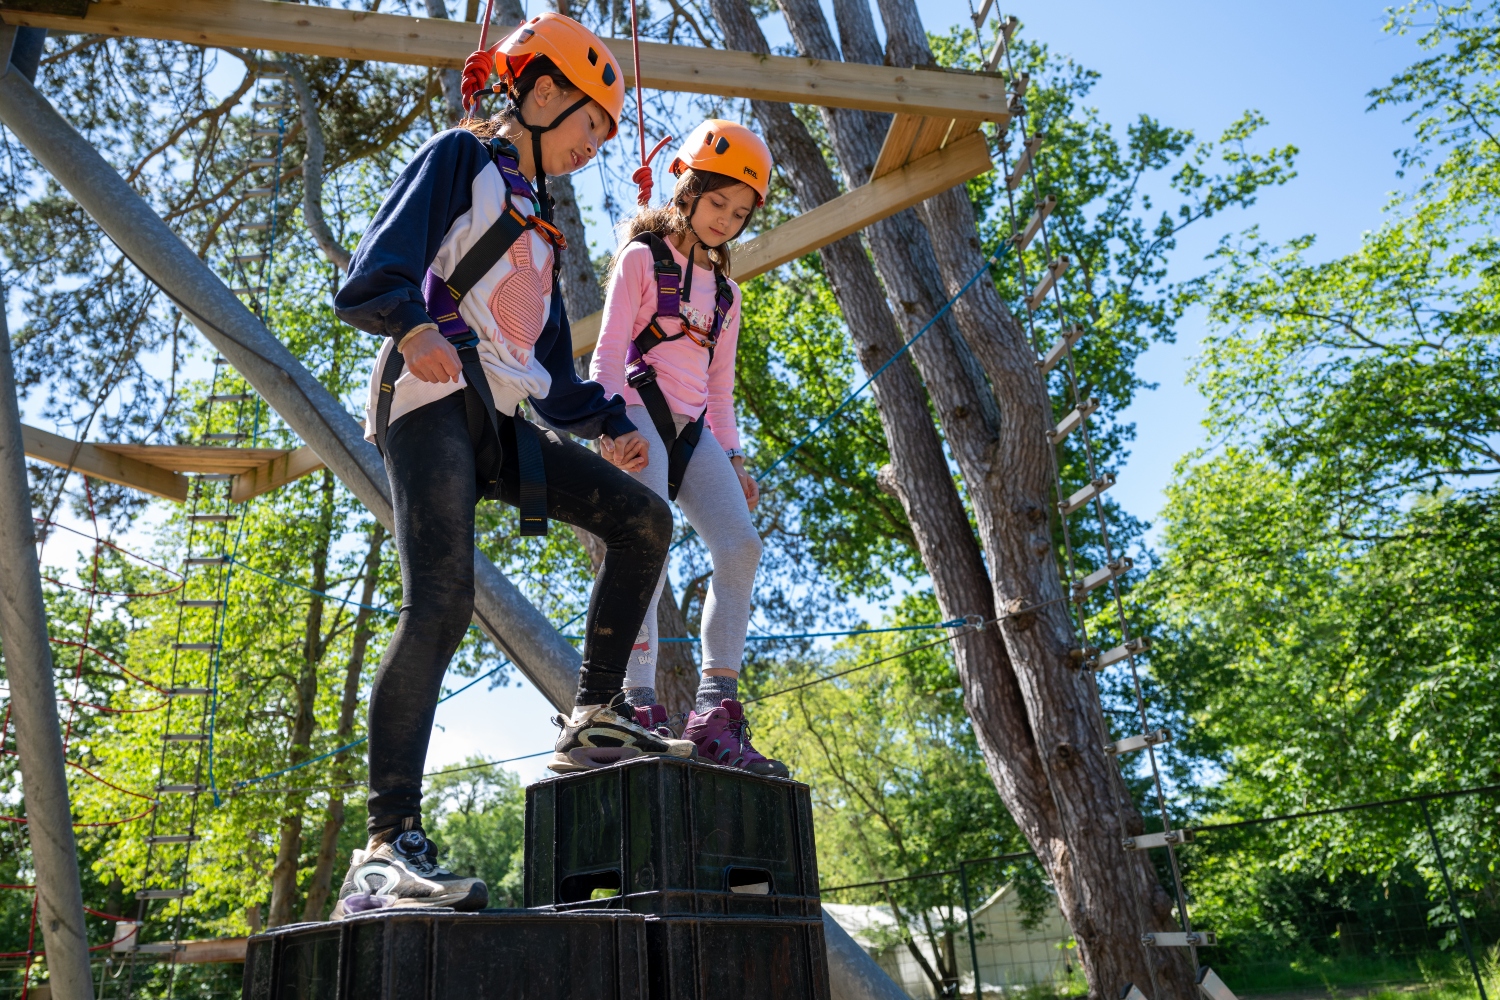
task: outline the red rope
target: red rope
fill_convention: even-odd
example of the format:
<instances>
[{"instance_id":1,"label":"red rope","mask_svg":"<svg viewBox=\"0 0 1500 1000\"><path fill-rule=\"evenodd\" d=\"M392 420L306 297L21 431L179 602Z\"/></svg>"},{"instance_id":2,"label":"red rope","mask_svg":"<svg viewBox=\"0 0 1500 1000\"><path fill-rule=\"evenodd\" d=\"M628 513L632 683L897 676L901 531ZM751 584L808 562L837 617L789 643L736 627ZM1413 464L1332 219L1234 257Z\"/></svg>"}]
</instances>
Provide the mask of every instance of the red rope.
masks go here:
<instances>
[{"instance_id":1,"label":"red rope","mask_svg":"<svg viewBox=\"0 0 1500 1000\"><path fill-rule=\"evenodd\" d=\"M76 829L91 828L104 828L122 825L133 822L151 814L157 807L157 803L153 801L152 805L140 813L119 820L90 822L76 822L71 825ZM0 815L0 822L7 822L19 825L28 825L27 818L4 815Z\"/></svg>"},{"instance_id":2,"label":"red rope","mask_svg":"<svg viewBox=\"0 0 1500 1000\"><path fill-rule=\"evenodd\" d=\"M76 702L72 699L63 699L79 706L108 714L137 714L158 711L165 707L169 702L163 702L150 707L133 709L118 708L86 702Z\"/></svg>"},{"instance_id":3,"label":"red rope","mask_svg":"<svg viewBox=\"0 0 1500 1000\"><path fill-rule=\"evenodd\" d=\"M468 56L463 67L461 81L461 102L466 115L472 115L477 105L476 95L484 86L494 69L494 58L487 45L487 32L492 12L493 0L487 0L481 23L480 39L477 50Z\"/></svg>"},{"instance_id":4,"label":"red rope","mask_svg":"<svg viewBox=\"0 0 1500 1000\"><path fill-rule=\"evenodd\" d=\"M127 676L161 694L166 694L167 690L134 673L104 652L96 647L73 640L50 638L49 641L53 644L80 648L93 654L118 669Z\"/></svg>"},{"instance_id":5,"label":"red rope","mask_svg":"<svg viewBox=\"0 0 1500 1000\"><path fill-rule=\"evenodd\" d=\"M54 585L101 597L110 597L128 599L144 599L158 597L181 591L186 583L180 583L166 590L147 593L101 591L72 584L49 577L43 576L43 580Z\"/></svg>"},{"instance_id":6,"label":"red rope","mask_svg":"<svg viewBox=\"0 0 1500 1000\"><path fill-rule=\"evenodd\" d=\"M56 527L92 541L99 545L103 545L154 568L180 578L183 575L172 570L141 555L102 538L97 535L90 535L69 526L42 518L34 517L34 522L43 526ZM90 495L90 504L92 500Z\"/></svg>"}]
</instances>

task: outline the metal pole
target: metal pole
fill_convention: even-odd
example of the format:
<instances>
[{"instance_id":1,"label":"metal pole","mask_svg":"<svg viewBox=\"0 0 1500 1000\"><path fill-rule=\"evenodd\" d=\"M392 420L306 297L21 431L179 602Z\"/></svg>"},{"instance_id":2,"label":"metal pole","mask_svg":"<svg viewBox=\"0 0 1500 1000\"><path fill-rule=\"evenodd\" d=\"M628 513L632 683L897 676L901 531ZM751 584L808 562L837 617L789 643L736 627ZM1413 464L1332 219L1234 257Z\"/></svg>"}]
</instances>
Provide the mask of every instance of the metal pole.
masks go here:
<instances>
[{"instance_id":1,"label":"metal pole","mask_svg":"<svg viewBox=\"0 0 1500 1000\"><path fill-rule=\"evenodd\" d=\"M965 912L967 933L971 955L971 963L975 979L974 1000L982 1000L982 989L976 943L972 919L972 913L969 884L966 872L967 861L959 861L958 869Z\"/></svg>"},{"instance_id":2,"label":"metal pole","mask_svg":"<svg viewBox=\"0 0 1500 1000\"><path fill-rule=\"evenodd\" d=\"M1483 979L1466 925L1463 919L1435 829L1431 819L1426 799L1419 802L1425 824L1446 889L1448 900L1459 929L1466 952L1478 989L1480 1000L1488 1000Z\"/></svg>"},{"instance_id":3,"label":"metal pole","mask_svg":"<svg viewBox=\"0 0 1500 1000\"><path fill-rule=\"evenodd\" d=\"M4 290L0 287L0 629L35 874L36 894L53 994L61 1000L92 1000L93 992L82 897L56 697L56 686L36 551L36 539L5 310Z\"/></svg>"},{"instance_id":4,"label":"metal pole","mask_svg":"<svg viewBox=\"0 0 1500 1000\"><path fill-rule=\"evenodd\" d=\"M159 287L386 528L393 527L388 479L378 453L346 410L268 330L71 125L18 73L0 76L0 118L149 280ZM578 653L500 571L476 550L476 622L547 698L563 712L571 709L581 659Z\"/></svg>"}]
</instances>

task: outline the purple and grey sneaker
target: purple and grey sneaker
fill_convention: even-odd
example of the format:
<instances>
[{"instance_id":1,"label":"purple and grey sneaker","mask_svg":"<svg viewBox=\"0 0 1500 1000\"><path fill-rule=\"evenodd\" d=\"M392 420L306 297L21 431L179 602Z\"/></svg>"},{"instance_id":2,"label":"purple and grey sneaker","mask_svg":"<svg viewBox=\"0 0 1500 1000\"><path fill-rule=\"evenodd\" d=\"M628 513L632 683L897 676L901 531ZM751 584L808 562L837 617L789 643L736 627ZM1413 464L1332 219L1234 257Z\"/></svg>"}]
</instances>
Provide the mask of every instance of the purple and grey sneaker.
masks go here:
<instances>
[{"instance_id":1,"label":"purple and grey sneaker","mask_svg":"<svg viewBox=\"0 0 1500 1000\"><path fill-rule=\"evenodd\" d=\"M683 737L695 744L700 757L713 763L743 769L756 775L788 778L788 768L780 761L767 758L752 748L742 703L725 698L718 707L705 714L690 712Z\"/></svg>"},{"instance_id":2,"label":"purple and grey sneaker","mask_svg":"<svg viewBox=\"0 0 1500 1000\"><path fill-rule=\"evenodd\" d=\"M646 730L666 739L678 739L677 735L672 731L668 721L668 713L664 706L657 704L646 706L634 706L634 713L637 723Z\"/></svg>"}]
</instances>

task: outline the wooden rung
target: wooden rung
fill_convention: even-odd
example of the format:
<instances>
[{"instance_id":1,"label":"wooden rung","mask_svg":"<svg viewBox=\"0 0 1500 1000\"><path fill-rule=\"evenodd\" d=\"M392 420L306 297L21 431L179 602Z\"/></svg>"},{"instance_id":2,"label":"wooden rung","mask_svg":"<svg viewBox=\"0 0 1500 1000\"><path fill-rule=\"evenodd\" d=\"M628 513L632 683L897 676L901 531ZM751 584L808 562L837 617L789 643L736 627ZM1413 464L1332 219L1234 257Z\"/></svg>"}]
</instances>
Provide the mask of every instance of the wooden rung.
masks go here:
<instances>
[{"instance_id":1,"label":"wooden rung","mask_svg":"<svg viewBox=\"0 0 1500 1000\"><path fill-rule=\"evenodd\" d=\"M1026 303L1029 310L1034 312L1044 303L1046 298L1062 275L1066 273L1070 266L1070 259L1064 254L1050 262L1043 276L1031 294Z\"/></svg>"},{"instance_id":2,"label":"wooden rung","mask_svg":"<svg viewBox=\"0 0 1500 1000\"><path fill-rule=\"evenodd\" d=\"M191 600L186 599L178 601L179 607L192 608L219 608L224 604L224 600L213 599Z\"/></svg>"},{"instance_id":3,"label":"wooden rung","mask_svg":"<svg viewBox=\"0 0 1500 1000\"><path fill-rule=\"evenodd\" d=\"M1015 16L1007 16L1002 23L993 48L985 63L985 70L992 73L996 71L1012 36L1019 23Z\"/></svg>"},{"instance_id":4,"label":"wooden rung","mask_svg":"<svg viewBox=\"0 0 1500 1000\"><path fill-rule=\"evenodd\" d=\"M191 844L201 841L201 836L190 834L180 834L170 835L151 835L146 837L146 843L151 846L175 844Z\"/></svg>"},{"instance_id":5,"label":"wooden rung","mask_svg":"<svg viewBox=\"0 0 1500 1000\"><path fill-rule=\"evenodd\" d=\"M1110 563L1081 579L1074 582L1073 587L1073 597L1075 602L1083 599L1088 593L1113 579L1130 571L1133 567L1133 561L1128 557L1122 556L1114 562Z\"/></svg>"},{"instance_id":6,"label":"wooden rung","mask_svg":"<svg viewBox=\"0 0 1500 1000\"><path fill-rule=\"evenodd\" d=\"M1206 1000L1239 1000L1236 996L1211 967L1203 966L1198 971L1197 982L1200 992Z\"/></svg>"},{"instance_id":7,"label":"wooden rung","mask_svg":"<svg viewBox=\"0 0 1500 1000\"><path fill-rule=\"evenodd\" d=\"M262 221L260 222L242 223L237 227L241 233L264 231L270 228L270 221Z\"/></svg>"},{"instance_id":8,"label":"wooden rung","mask_svg":"<svg viewBox=\"0 0 1500 1000\"><path fill-rule=\"evenodd\" d=\"M185 950L185 946L174 942L151 942L138 945L131 950L143 954L173 954ZM156 897L160 898L171 898L169 897Z\"/></svg>"},{"instance_id":9,"label":"wooden rung","mask_svg":"<svg viewBox=\"0 0 1500 1000\"><path fill-rule=\"evenodd\" d=\"M190 794L197 794L207 790L207 786L200 784L165 784L157 786L157 793ZM159 898L171 898L169 897L156 897Z\"/></svg>"},{"instance_id":10,"label":"wooden rung","mask_svg":"<svg viewBox=\"0 0 1500 1000\"><path fill-rule=\"evenodd\" d=\"M221 433L204 434L204 440L211 441L234 441L241 440L249 435L245 433L241 432L225 432Z\"/></svg>"},{"instance_id":11,"label":"wooden rung","mask_svg":"<svg viewBox=\"0 0 1500 1000\"><path fill-rule=\"evenodd\" d=\"M1063 501L1059 501L1058 506L1063 516L1068 516L1089 503L1113 486L1116 482L1115 473L1105 473Z\"/></svg>"},{"instance_id":12,"label":"wooden rung","mask_svg":"<svg viewBox=\"0 0 1500 1000\"><path fill-rule=\"evenodd\" d=\"M984 0L984 1L979 11L971 16L971 20L977 30L982 27L995 0Z\"/></svg>"},{"instance_id":13,"label":"wooden rung","mask_svg":"<svg viewBox=\"0 0 1500 1000\"><path fill-rule=\"evenodd\" d=\"M169 689L166 693L170 697L195 697L208 696L214 693L212 688L200 688L181 687Z\"/></svg>"},{"instance_id":14,"label":"wooden rung","mask_svg":"<svg viewBox=\"0 0 1500 1000\"><path fill-rule=\"evenodd\" d=\"M279 162L277 158L273 157L266 157L262 158L253 158L246 161L245 166L252 169L269 168L275 167Z\"/></svg>"},{"instance_id":15,"label":"wooden rung","mask_svg":"<svg viewBox=\"0 0 1500 1000\"><path fill-rule=\"evenodd\" d=\"M184 898L192 894L195 890L184 888L177 889L153 889L139 890L134 897L139 900L173 899Z\"/></svg>"},{"instance_id":16,"label":"wooden rung","mask_svg":"<svg viewBox=\"0 0 1500 1000\"><path fill-rule=\"evenodd\" d=\"M1043 373L1050 372L1072 348L1084 334L1082 329L1075 328L1065 332L1052 346L1038 363Z\"/></svg>"},{"instance_id":17,"label":"wooden rung","mask_svg":"<svg viewBox=\"0 0 1500 1000\"><path fill-rule=\"evenodd\" d=\"M1018 234L1011 238L1018 251L1024 251L1040 232L1045 221L1056 207L1056 197L1049 194L1037 207L1024 229Z\"/></svg>"},{"instance_id":18,"label":"wooden rung","mask_svg":"<svg viewBox=\"0 0 1500 1000\"><path fill-rule=\"evenodd\" d=\"M1048 439L1051 444L1055 445L1059 443L1075 430L1082 426L1084 421L1097 410L1100 404L1097 397L1090 397L1063 418L1048 434Z\"/></svg>"},{"instance_id":19,"label":"wooden rung","mask_svg":"<svg viewBox=\"0 0 1500 1000\"><path fill-rule=\"evenodd\" d=\"M229 560L227 556L219 555L221 556L201 557L193 557L184 559L183 564L186 566L214 566L227 564Z\"/></svg>"},{"instance_id":20,"label":"wooden rung","mask_svg":"<svg viewBox=\"0 0 1500 1000\"><path fill-rule=\"evenodd\" d=\"M1193 842L1194 838L1192 829L1151 833L1133 837L1123 838L1123 846L1128 850L1137 850L1157 848L1172 846Z\"/></svg>"},{"instance_id":21,"label":"wooden rung","mask_svg":"<svg viewBox=\"0 0 1500 1000\"><path fill-rule=\"evenodd\" d=\"M1096 658L1094 664L1095 669L1103 669L1114 664L1125 660L1132 655L1143 652L1151 647L1151 638L1143 636L1131 639L1124 643L1105 651Z\"/></svg>"},{"instance_id":22,"label":"wooden rung","mask_svg":"<svg viewBox=\"0 0 1500 1000\"><path fill-rule=\"evenodd\" d=\"M246 287L236 287L231 289L231 292L236 295L264 295L269 289L265 286L248 286Z\"/></svg>"},{"instance_id":23,"label":"wooden rung","mask_svg":"<svg viewBox=\"0 0 1500 1000\"><path fill-rule=\"evenodd\" d=\"M209 403L231 403L252 401L256 396L252 393L234 393L232 394L221 394L211 395L206 398Z\"/></svg>"},{"instance_id":24,"label":"wooden rung","mask_svg":"<svg viewBox=\"0 0 1500 1000\"><path fill-rule=\"evenodd\" d=\"M1141 938L1142 945L1150 947L1203 947L1217 945L1216 933L1209 931L1182 932L1152 932L1143 934Z\"/></svg>"},{"instance_id":25,"label":"wooden rung","mask_svg":"<svg viewBox=\"0 0 1500 1000\"><path fill-rule=\"evenodd\" d=\"M274 193L274 188L267 186L262 186L253 188L245 189L242 193L245 198L270 198Z\"/></svg>"},{"instance_id":26,"label":"wooden rung","mask_svg":"<svg viewBox=\"0 0 1500 1000\"><path fill-rule=\"evenodd\" d=\"M250 134L254 138L280 138L282 134L281 130L275 129L256 128L258 129L252 129Z\"/></svg>"},{"instance_id":27,"label":"wooden rung","mask_svg":"<svg viewBox=\"0 0 1500 1000\"><path fill-rule=\"evenodd\" d=\"M218 644L215 642L175 642L172 647L174 650L183 651L197 651L212 652L218 650Z\"/></svg>"},{"instance_id":28,"label":"wooden rung","mask_svg":"<svg viewBox=\"0 0 1500 1000\"><path fill-rule=\"evenodd\" d=\"M206 742L208 738L207 734L165 734L162 739L167 742Z\"/></svg>"},{"instance_id":29,"label":"wooden rung","mask_svg":"<svg viewBox=\"0 0 1500 1000\"><path fill-rule=\"evenodd\" d=\"M1171 738L1170 732L1164 728L1150 733L1134 735L1117 741L1104 747L1105 753L1114 756L1169 742Z\"/></svg>"},{"instance_id":30,"label":"wooden rung","mask_svg":"<svg viewBox=\"0 0 1500 1000\"><path fill-rule=\"evenodd\" d=\"M1043 141L1041 135L1034 135L1025 141L1022 150L1012 171L1006 180L1007 190L1014 191L1022 182L1026 174L1031 168L1036 153L1040 148Z\"/></svg>"}]
</instances>

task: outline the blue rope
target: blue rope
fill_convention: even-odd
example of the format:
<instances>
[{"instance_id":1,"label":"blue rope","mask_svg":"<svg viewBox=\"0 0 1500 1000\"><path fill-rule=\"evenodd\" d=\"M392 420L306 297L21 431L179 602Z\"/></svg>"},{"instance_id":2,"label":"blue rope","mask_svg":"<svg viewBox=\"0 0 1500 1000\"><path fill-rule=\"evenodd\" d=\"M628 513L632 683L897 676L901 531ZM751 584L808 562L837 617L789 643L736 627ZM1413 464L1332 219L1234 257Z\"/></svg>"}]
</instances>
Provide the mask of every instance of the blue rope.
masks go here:
<instances>
[{"instance_id":1,"label":"blue rope","mask_svg":"<svg viewBox=\"0 0 1500 1000\"><path fill-rule=\"evenodd\" d=\"M945 315L960 298L998 261L1009 252L1014 244L1007 239L989 255L978 269L956 294L946 301L930 320L884 363L815 426L755 478L758 483L783 463L811 439L816 436L886 370L901 357Z\"/></svg>"},{"instance_id":2,"label":"blue rope","mask_svg":"<svg viewBox=\"0 0 1500 1000\"><path fill-rule=\"evenodd\" d=\"M280 577L240 561L233 554L227 557L230 562L266 579L301 590L305 592L328 600L390 616L399 616L399 611L392 609L366 605L357 601L314 589L288 579Z\"/></svg>"}]
</instances>

